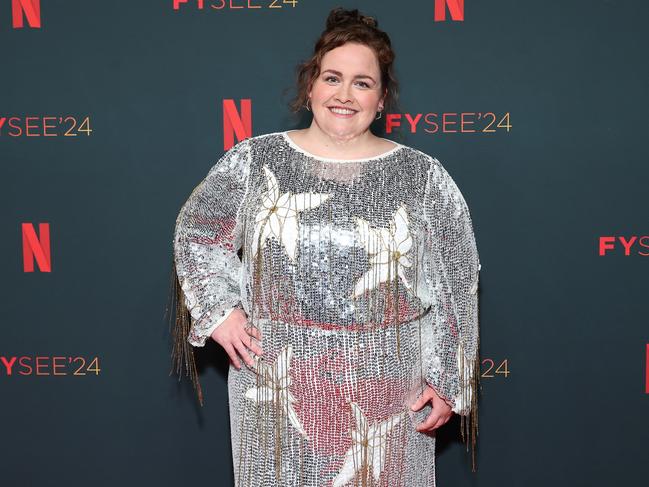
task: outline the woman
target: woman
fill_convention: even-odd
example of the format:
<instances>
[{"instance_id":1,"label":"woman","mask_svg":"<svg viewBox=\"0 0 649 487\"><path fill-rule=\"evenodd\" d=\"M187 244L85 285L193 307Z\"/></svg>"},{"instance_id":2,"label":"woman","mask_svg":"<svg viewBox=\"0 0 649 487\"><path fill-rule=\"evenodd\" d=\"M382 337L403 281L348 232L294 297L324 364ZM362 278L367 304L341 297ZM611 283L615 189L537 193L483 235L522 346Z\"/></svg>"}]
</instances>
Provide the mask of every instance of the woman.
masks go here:
<instances>
[{"instance_id":1,"label":"woman","mask_svg":"<svg viewBox=\"0 0 649 487\"><path fill-rule=\"evenodd\" d=\"M200 395L191 346L203 346L210 337L224 348L231 360L228 380L233 458L237 486L434 486L435 430L447 422L454 412L462 415L462 438L471 418L472 445L477 431L478 340L477 297L479 263L469 211L460 191L437 159L410 147L371 134L370 124L397 95L392 68L394 56L388 36L377 28L376 20L353 11L332 10L312 58L299 72L297 104L313 111L310 128L265 134L242 140L225 153L187 200L178 217L174 241L176 273L180 284L175 356L179 369L183 362L189 367ZM185 307L192 316L182 319Z\"/></svg>"}]
</instances>

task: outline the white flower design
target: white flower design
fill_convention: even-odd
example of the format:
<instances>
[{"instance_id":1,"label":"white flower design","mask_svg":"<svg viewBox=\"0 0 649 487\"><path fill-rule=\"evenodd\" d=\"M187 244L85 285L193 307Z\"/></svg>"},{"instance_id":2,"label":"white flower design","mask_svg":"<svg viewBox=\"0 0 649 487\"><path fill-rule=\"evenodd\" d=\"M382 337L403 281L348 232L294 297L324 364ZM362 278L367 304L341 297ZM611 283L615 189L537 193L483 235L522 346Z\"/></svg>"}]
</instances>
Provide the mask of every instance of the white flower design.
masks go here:
<instances>
[{"instance_id":1,"label":"white flower design","mask_svg":"<svg viewBox=\"0 0 649 487\"><path fill-rule=\"evenodd\" d=\"M406 254L410 251L413 243L409 230L408 216L403 203L395 212L388 228L372 228L367 221L355 216L356 225L363 245L369 256L370 269L358 280L355 286L353 296L360 296L368 290L377 287L380 282L385 282L389 279L397 279L397 275L401 278L406 288L412 289L404 274L404 268L410 268L412 263Z\"/></svg>"},{"instance_id":2,"label":"white flower design","mask_svg":"<svg viewBox=\"0 0 649 487\"><path fill-rule=\"evenodd\" d=\"M282 410L287 416L292 425L305 437L307 437L306 432L301 424L293 407L293 403L297 401L289 390L291 384L290 371L290 363L292 355L292 345L287 345L279 354L274 364L265 364L260 362L258 356L255 356L255 364L253 367L264 382L260 387L252 387L246 391L245 396L248 399L258 403L263 402L272 401L283 406Z\"/></svg>"},{"instance_id":3,"label":"white flower design","mask_svg":"<svg viewBox=\"0 0 649 487\"><path fill-rule=\"evenodd\" d=\"M268 237L274 237L283 245L290 259L294 262L296 257L297 232L298 228L297 217L298 212L317 207L329 198L332 194L316 193L302 193L293 195L289 192L280 194L279 184L276 177L268 167L264 164L268 190L262 195L262 206L255 219L255 226L252 247L252 254L256 256L260 246L264 249Z\"/></svg>"},{"instance_id":4,"label":"white flower design","mask_svg":"<svg viewBox=\"0 0 649 487\"><path fill-rule=\"evenodd\" d=\"M351 431L352 445L346 453L343 465L333 482L332 487L340 487L345 485L354 478L359 470L366 468L371 468L374 479L378 483L379 476L385 466L387 437L390 432L401 420L403 416L403 412L395 414L385 421L374 421L370 426L364 414L356 403L350 403L357 427Z\"/></svg>"}]
</instances>

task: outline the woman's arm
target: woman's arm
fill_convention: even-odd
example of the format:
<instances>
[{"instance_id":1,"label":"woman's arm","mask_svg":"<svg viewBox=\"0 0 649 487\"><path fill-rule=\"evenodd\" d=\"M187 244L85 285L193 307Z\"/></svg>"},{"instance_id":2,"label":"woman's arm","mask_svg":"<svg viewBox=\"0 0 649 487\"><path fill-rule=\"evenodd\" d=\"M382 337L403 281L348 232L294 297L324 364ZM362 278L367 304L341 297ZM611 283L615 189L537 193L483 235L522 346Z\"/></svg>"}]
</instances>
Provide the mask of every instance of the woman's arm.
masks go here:
<instances>
[{"instance_id":1,"label":"woman's arm","mask_svg":"<svg viewBox=\"0 0 649 487\"><path fill-rule=\"evenodd\" d=\"M480 265L470 213L465 200L455 182L437 159L431 158L424 200L424 211L427 221L426 244L430 257L424 267L426 280L436 298L435 320L436 349L430 367L426 372L426 381L444 399L451 405L454 412L463 416L471 416L474 427L477 426L477 391L479 375L478 281Z\"/></svg>"},{"instance_id":2,"label":"woman's arm","mask_svg":"<svg viewBox=\"0 0 649 487\"><path fill-rule=\"evenodd\" d=\"M211 169L206 177L193 191L183 206L177 218L174 239L174 258L177 275L191 318L191 327L186 338L191 345L202 347L216 327L226 319L234 308L240 304L240 275L242 264L237 254L242 241L242 223L239 217L240 208L247 191L250 166L250 139L245 139L228 150Z\"/></svg>"}]
</instances>

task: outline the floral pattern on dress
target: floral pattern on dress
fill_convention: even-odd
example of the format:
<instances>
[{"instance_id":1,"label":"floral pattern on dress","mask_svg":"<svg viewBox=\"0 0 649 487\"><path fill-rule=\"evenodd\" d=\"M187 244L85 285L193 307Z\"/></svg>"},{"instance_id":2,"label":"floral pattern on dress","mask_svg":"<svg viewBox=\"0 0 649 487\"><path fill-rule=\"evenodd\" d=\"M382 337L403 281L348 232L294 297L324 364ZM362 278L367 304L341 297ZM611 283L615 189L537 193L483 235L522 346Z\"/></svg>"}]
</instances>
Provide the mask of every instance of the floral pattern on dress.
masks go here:
<instances>
[{"instance_id":1,"label":"floral pattern on dress","mask_svg":"<svg viewBox=\"0 0 649 487\"><path fill-rule=\"evenodd\" d=\"M404 414L403 412L398 413L383 421L373 421L370 425L363 411L354 401L350 403L355 422L355 429L351 430L352 445L346 453L342 467L333 482L332 487L341 487L348 484L362 469L370 469L374 479L377 483L385 464L387 440L389 433L401 420Z\"/></svg>"},{"instance_id":2,"label":"floral pattern on dress","mask_svg":"<svg viewBox=\"0 0 649 487\"><path fill-rule=\"evenodd\" d=\"M401 279L408 290L412 289L405 275L404 269L412 267L412 263L408 255L413 245L413 240L410 234L408 217L405 206L402 204L395 212L387 228L373 228L364 218L354 217L359 235L363 246L369 256L370 267L356 282L353 293L355 297L363 295L367 291L375 288L382 282L386 282L390 279Z\"/></svg>"},{"instance_id":3,"label":"floral pattern on dress","mask_svg":"<svg viewBox=\"0 0 649 487\"><path fill-rule=\"evenodd\" d=\"M273 172L264 164L263 169L266 176L267 190L262 196L261 210L256 214L252 248L253 256L257 255L260 246L264 248L269 237L273 237L283 245L289 258L295 263L296 256L298 229L297 217L299 212L317 207L332 196L331 194L315 193L310 192L306 193L292 194L288 192L281 193L277 179Z\"/></svg>"},{"instance_id":4,"label":"floral pattern on dress","mask_svg":"<svg viewBox=\"0 0 649 487\"><path fill-rule=\"evenodd\" d=\"M262 383L259 387L253 387L248 389L245 394L246 398L257 403L266 402L273 402L274 405L282 405L281 411L287 415L290 422L302 436L307 437L307 434L302 425L292 405L297 401L289 389L291 384L290 371L290 364L293 351L291 345L286 345L278 355L274 364L265 364L259 361L259 356L255 356L254 366L253 367L261 379Z\"/></svg>"}]
</instances>

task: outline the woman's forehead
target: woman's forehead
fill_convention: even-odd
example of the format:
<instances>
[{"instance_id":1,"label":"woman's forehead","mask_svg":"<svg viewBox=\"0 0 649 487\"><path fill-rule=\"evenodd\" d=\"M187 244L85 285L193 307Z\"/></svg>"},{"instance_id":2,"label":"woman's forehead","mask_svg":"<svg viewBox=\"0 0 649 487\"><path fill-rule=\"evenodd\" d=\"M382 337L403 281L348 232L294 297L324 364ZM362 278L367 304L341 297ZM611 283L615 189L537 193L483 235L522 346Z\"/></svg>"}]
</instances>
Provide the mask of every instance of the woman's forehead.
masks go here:
<instances>
[{"instance_id":1,"label":"woman's forehead","mask_svg":"<svg viewBox=\"0 0 649 487\"><path fill-rule=\"evenodd\" d=\"M367 74L368 70L378 70L378 61L372 49L364 45L351 43L347 43L328 52L323 56L321 64L321 71L329 70L334 70L346 75L356 76L357 75Z\"/></svg>"}]
</instances>

